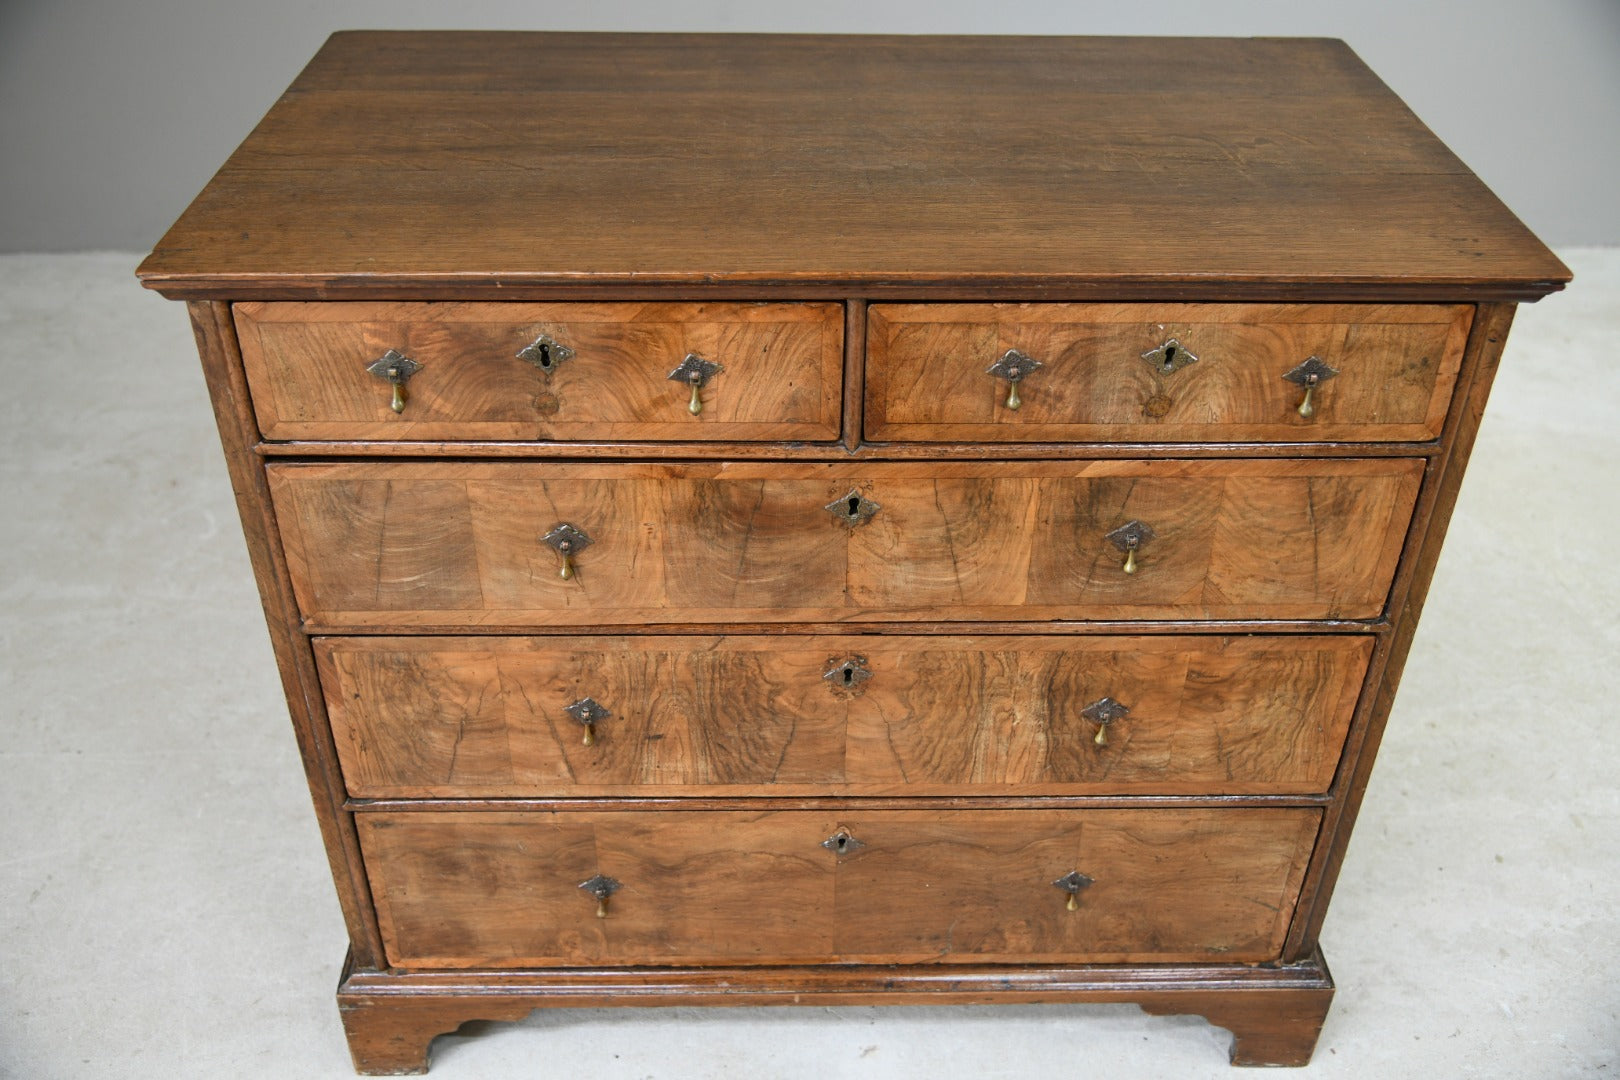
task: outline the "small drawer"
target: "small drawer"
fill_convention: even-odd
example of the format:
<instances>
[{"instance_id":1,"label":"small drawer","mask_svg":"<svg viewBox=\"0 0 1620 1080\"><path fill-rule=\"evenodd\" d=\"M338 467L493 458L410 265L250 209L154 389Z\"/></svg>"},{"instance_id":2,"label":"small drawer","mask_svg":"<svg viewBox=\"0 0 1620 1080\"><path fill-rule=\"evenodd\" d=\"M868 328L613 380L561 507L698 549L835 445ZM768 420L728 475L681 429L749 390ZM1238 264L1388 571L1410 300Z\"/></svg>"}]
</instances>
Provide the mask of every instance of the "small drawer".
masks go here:
<instances>
[{"instance_id":1,"label":"small drawer","mask_svg":"<svg viewBox=\"0 0 1620 1080\"><path fill-rule=\"evenodd\" d=\"M1023 962L1259 962L1278 958L1321 816L1316 809L864 811L531 812L361 812L356 819L388 962L403 969L616 964Z\"/></svg>"},{"instance_id":2,"label":"small drawer","mask_svg":"<svg viewBox=\"0 0 1620 1080\"><path fill-rule=\"evenodd\" d=\"M267 440L588 441L834 440L840 435L843 309L833 303L641 303L240 303L233 310L259 428Z\"/></svg>"},{"instance_id":3,"label":"small drawer","mask_svg":"<svg viewBox=\"0 0 1620 1080\"><path fill-rule=\"evenodd\" d=\"M314 646L348 792L358 798L479 798L601 796L785 796L1178 794L1208 795L1317 793L1331 782L1372 649L1365 636L934 637L930 636L654 637L551 636L520 638L318 638Z\"/></svg>"},{"instance_id":4,"label":"small drawer","mask_svg":"<svg viewBox=\"0 0 1620 1080\"><path fill-rule=\"evenodd\" d=\"M878 304L869 307L865 437L880 441L1078 442L1213 442L1422 441L1439 437L1474 310L1464 305Z\"/></svg>"},{"instance_id":5,"label":"small drawer","mask_svg":"<svg viewBox=\"0 0 1620 1080\"><path fill-rule=\"evenodd\" d=\"M282 463L267 470L292 582L311 629L525 629L546 627L759 622L1371 618L1381 614L1414 504L1424 462L1416 458L1357 459L812 464Z\"/></svg>"}]
</instances>

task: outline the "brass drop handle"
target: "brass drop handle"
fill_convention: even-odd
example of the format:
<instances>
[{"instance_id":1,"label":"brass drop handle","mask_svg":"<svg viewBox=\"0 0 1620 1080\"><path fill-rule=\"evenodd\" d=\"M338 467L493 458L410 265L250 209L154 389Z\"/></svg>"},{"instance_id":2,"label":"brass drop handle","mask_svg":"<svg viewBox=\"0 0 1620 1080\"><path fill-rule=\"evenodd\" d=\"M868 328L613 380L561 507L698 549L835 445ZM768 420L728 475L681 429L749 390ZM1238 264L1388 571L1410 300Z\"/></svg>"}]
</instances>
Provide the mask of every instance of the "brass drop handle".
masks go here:
<instances>
[{"instance_id":1,"label":"brass drop handle","mask_svg":"<svg viewBox=\"0 0 1620 1080\"><path fill-rule=\"evenodd\" d=\"M608 899L623 887L621 882L613 878L601 874L597 874L585 882L580 883L578 887L597 900L596 918L603 919L608 917Z\"/></svg>"},{"instance_id":2,"label":"brass drop handle","mask_svg":"<svg viewBox=\"0 0 1620 1080\"><path fill-rule=\"evenodd\" d=\"M1110 725L1126 716L1131 712L1130 708L1110 697L1104 696L1081 710L1081 716L1096 725L1097 730L1092 740L1095 746L1102 747L1108 745L1107 733Z\"/></svg>"},{"instance_id":3,"label":"brass drop handle","mask_svg":"<svg viewBox=\"0 0 1620 1080\"><path fill-rule=\"evenodd\" d=\"M708 361L693 353L689 353L676 368L669 373L666 379L687 384L690 388L690 396L687 408L692 415L696 416L702 414L703 406L700 390L712 378L724 370L723 366L717 363Z\"/></svg>"},{"instance_id":4,"label":"brass drop handle","mask_svg":"<svg viewBox=\"0 0 1620 1080\"><path fill-rule=\"evenodd\" d=\"M573 702L564 709L568 714L584 726L583 746L592 746L596 744L596 724L611 717L612 713L589 696Z\"/></svg>"},{"instance_id":5,"label":"brass drop handle","mask_svg":"<svg viewBox=\"0 0 1620 1080\"><path fill-rule=\"evenodd\" d=\"M1052 885L1067 893L1066 910L1071 911L1079 911L1079 893L1094 883L1092 879L1076 870L1069 873L1053 881Z\"/></svg>"},{"instance_id":6,"label":"brass drop handle","mask_svg":"<svg viewBox=\"0 0 1620 1080\"><path fill-rule=\"evenodd\" d=\"M1296 410L1301 417L1307 419L1314 417L1316 410L1313 400L1314 394L1319 385L1340 373L1313 355L1285 374L1283 378L1303 388L1304 392L1303 398Z\"/></svg>"},{"instance_id":7,"label":"brass drop handle","mask_svg":"<svg viewBox=\"0 0 1620 1080\"><path fill-rule=\"evenodd\" d=\"M1141 521L1134 519L1106 534L1105 538L1123 553L1125 557L1122 569L1125 574L1132 575L1137 572L1137 552L1142 546L1155 538L1156 534L1152 527Z\"/></svg>"},{"instance_id":8,"label":"brass drop handle","mask_svg":"<svg viewBox=\"0 0 1620 1080\"><path fill-rule=\"evenodd\" d=\"M1004 403L1006 408L1015 411L1021 407L1022 402L1019 393L1019 383L1030 374L1044 366L1041 362L1016 349L1009 349L986 370L987 374L1007 380L1009 384L1009 391Z\"/></svg>"},{"instance_id":9,"label":"brass drop handle","mask_svg":"<svg viewBox=\"0 0 1620 1080\"><path fill-rule=\"evenodd\" d=\"M581 530L569 523L563 522L555 526L541 538L542 542L555 549L560 561L559 577L565 581L575 579L576 573L574 558L594 541Z\"/></svg>"},{"instance_id":10,"label":"brass drop handle","mask_svg":"<svg viewBox=\"0 0 1620 1080\"><path fill-rule=\"evenodd\" d=\"M408 397L405 383L422 368L421 364L393 349L389 349L384 355L367 365L366 370L378 378L391 384L392 392L391 409L397 413L403 413Z\"/></svg>"}]
</instances>

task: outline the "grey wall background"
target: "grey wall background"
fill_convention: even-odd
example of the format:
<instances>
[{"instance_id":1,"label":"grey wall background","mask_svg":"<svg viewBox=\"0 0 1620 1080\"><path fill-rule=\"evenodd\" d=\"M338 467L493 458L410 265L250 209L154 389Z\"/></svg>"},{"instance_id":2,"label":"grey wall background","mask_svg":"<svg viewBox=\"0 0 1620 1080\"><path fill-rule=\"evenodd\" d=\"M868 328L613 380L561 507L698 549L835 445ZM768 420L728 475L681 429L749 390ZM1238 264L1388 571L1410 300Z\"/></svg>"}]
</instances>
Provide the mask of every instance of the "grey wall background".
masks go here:
<instances>
[{"instance_id":1,"label":"grey wall background","mask_svg":"<svg viewBox=\"0 0 1620 1080\"><path fill-rule=\"evenodd\" d=\"M1044 3L1027 0L796 0L599 0L590 4L513 0L280 0L276 3L195 0L0 0L0 252L149 248L331 31L352 28L409 28L1317 36L1343 37L1542 238L1553 245L1620 244L1620 0L1406 0L1394 3L1336 0L1120 0Z\"/></svg>"}]
</instances>

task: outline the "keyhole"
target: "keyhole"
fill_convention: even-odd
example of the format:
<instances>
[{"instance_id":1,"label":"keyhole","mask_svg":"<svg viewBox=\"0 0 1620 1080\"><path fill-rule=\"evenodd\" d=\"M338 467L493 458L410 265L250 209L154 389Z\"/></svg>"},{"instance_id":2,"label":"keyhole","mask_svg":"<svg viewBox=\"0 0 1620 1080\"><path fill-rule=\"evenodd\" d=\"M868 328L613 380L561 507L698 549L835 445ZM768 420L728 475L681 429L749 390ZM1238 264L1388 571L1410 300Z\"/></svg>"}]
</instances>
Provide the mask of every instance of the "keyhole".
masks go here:
<instances>
[{"instance_id":1,"label":"keyhole","mask_svg":"<svg viewBox=\"0 0 1620 1080\"><path fill-rule=\"evenodd\" d=\"M842 671L843 677L843 681L846 687L853 685L854 678L854 671L850 666L845 666Z\"/></svg>"},{"instance_id":2,"label":"keyhole","mask_svg":"<svg viewBox=\"0 0 1620 1080\"><path fill-rule=\"evenodd\" d=\"M1168 372L1174 370L1174 360L1177 348L1173 345L1166 345L1164 353L1163 371Z\"/></svg>"},{"instance_id":3,"label":"keyhole","mask_svg":"<svg viewBox=\"0 0 1620 1080\"><path fill-rule=\"evenodd\" d=\"M838 854L842 854L846 852L849 838L844 835L839 835L836 839L835 844Z\"/></svg>"},{"instance_id":4,"label":"keyhole","mask_svg":"<svg viewBox=\"0 0 1620 1080\"><path fill-rule=\"evenodd\" d=\"M539 365L544 369L549 369L552 363L552 358L548 344L542 343L539 348Z\"/></svg>"},{"instance_id":5,"label":"keyhole","mask_svg":"<svg viewBox=\"0 0 1620 1080\"><path fill-rule=\"evenodd\" d=\"M856 518L859 512L860 496L852 494L847 501L847 513L850 518Z\"/></svg>"}]
</instances>

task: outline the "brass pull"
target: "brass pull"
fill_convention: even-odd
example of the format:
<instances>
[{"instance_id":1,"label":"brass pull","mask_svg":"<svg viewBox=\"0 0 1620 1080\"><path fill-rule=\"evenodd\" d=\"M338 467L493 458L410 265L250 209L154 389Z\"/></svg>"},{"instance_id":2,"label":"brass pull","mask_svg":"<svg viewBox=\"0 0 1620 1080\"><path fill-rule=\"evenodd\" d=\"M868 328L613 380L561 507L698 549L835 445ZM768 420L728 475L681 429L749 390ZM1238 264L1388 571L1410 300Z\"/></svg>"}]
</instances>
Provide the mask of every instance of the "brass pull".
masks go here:
<instances>
[{"instance_id":1,"label":"brass pull","mask_svg":"<svg viewBox=\"0 0 1620 1080\"><path fill-rule=\"evenodd\" d=\"M1141 359L1151 364L1161 375L1168 375L1198 361L1198 357L1192 353L1173 336L1158 346L1141 354Z\"/></svg>"},{"instance_id":2,"label":"brass pull","mask_svg":"<svg viewBox=\"0 0 1620 1080\"><path fill-rule=\"evenodd\" d=\"M407 381L421 369L422 365L393 349L389 349L384 355L368 365L366 370L378 378L392 385L392 394L391 407L394 412L403 413L408 397L406 386Z\"/></svg>"},{"instance_id":3,"label":"brass pull","mask_svg":"<svg viewBox=\"0 0 1620 1080\"><path fill-rule=\"evenodd\" d=\"M596 917L600 919L608 918L608 899L623 887L618 880L599 874L579 884L578 888L585 891L597 900Z\"/></svg>"},{"instance_id":4,"label":"brass pull","mask_svg":"<svg viewBox=\"0 0 1620 1080\"><path fill-rule=\"evenodd\" d=\"M540 539L557 552L560 562L559 576L566 581L574 578L576 574L573 559L594 541L581 530L571 524L564 522L557 525Z\"/></svg>"},{"instance_id":5,"label":"brass pull","mask_svg":"<svg viewBox=\"0 0 1620 1080\"><path fill-rule=\"evenodd\" d=\"M840 857L850 854L865 846L862 842L858 840L845 828L839 828L834 834L822 842L821 846L833 852Z\"/></svg>"},{"instance_id":6,"label":"brass pull","mask_svg":"<svg viewBox=\"0 0 1620 1080\"><path fill-rule=\"evenodd\" d=\"M1304 388L1304 396L1296 411L1302 418L1311 419L1316 411L1313 401L1314 392L1320 384L1336 376L1339 372L1325 363L1313 355L1285 374L1283 378Z\"/></svg>"},{"instance_id":7,"label":"brass pull","mask_svg":"<svg viewBox=\"0 0 1620 1080\"><path fill-rule=\"evenodd\" d=\"M1055 880L1051 884L1067 893L1066 910L1076 912L1079 908L1079 893L1094 883L1092 879L1076 870Z\"/></svg>"},{"instance_id":8,"label":"brass pull","mask_svg":"<svg viewBox=\"0 0 1620 1080\"><path fill-rule=\"evenodd\" d=\"M532 365L549 377L556 366L575 357L575 349L563 344L550 334L540 333L536 340L519 351L516 356Z\"/></svg>"},{"instance_id":9,"label":"brass pull","mask_svg":"<svg viewBox=\"0 0 1620 1080\"><path fill-rule=\"evenodd\" d=\"M1122 569L1125 574L1134 574L1137 570L1136 554L1139 548L1156 537L1155 531L1148 525L1138 520L1133 520L1107 533L1105 538L1126 555Z\"/></svg>"},{"instance_id":10,"label":"brass pull","mask_svg":"<svg viewBox=\"0 0 1620 1080\"><path fill-rule=\"evenodd\" d=\"M1109 725L1129 715L1131 709L1111 697L1105 696L1084 708L1079 715L1097 725L1097 731L1092 740L1095 746L1107 746L1107 733Z\"/></svg>"},{"instance_id":11,"label":"brass pull","mask_svg":"<svg viewBox=\"0 0 1620 1080\"><path fill-rule=\"evenodd\" d=\"M585 697L567 706L565 711L584 726L583 746L594 746L596 742L595 725L600 721L610 718L612 713L590 697Z\"/></svg>"},{"instance_id":12,"label":"brass pull","mask_svg":"<svg viewBox=\"0 0 1620 1080\"><path fill-rule=\"evenodd\" d=\"M694 353L689 353L676 368L669 373L667 380L687 383L690 387L690 397L687 409L693 416L700 415L703 409L700 390L710 379L724 370L723 365L705 360Z\"/></svg>"},{"instance_id":13,"label":"brass pull","mask_svg":"<svg viewBox=\"0 0 1620 1080\"><path fill-rule=\"evenodd\" d=\"M1019 394L1019 383L1030 374L1044 366L1041 362L1016 349L1008 349L1000 358L987 369L986 373L996 377L1006 379L1009 383L1009 393L1004 403L1006 408L1016 411L1020 408L1022 403Z\"/></svg>"}]
</instances>

